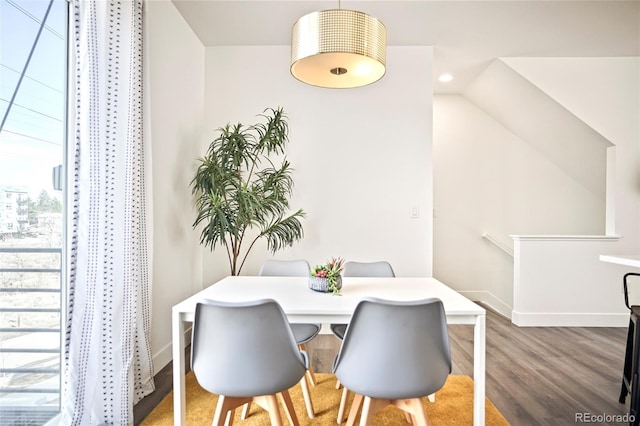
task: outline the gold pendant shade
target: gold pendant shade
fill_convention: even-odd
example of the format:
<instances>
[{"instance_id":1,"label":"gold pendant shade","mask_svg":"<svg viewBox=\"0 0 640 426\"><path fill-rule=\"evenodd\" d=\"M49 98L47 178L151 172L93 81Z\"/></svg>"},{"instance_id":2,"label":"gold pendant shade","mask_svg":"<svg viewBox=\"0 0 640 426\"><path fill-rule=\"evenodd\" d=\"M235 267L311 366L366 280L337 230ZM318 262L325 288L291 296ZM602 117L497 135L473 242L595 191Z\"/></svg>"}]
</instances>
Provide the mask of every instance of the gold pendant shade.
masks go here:
<instances>
[{"instance_id":1,"label":"gold pendant shade","mask_svg":"<svg viewBox=\"0 0 640 426\"><path fill-rule=\"evenodd\" d=\"M294 24L292 31L291 56L291 73L297 79L310 85L331 88L352 88L370 84L378 80L385 74L386 54L386 28L378 19L358 11L338 9L313 12L303 16Z\"/></svg>"}]
</instances>

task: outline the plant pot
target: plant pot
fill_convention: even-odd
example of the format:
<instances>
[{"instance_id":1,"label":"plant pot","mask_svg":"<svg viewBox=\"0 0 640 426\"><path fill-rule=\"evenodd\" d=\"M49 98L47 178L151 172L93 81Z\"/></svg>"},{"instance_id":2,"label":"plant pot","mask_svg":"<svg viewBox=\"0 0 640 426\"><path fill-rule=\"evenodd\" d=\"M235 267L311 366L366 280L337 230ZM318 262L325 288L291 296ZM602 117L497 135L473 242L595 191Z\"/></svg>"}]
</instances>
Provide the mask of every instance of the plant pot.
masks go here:
<instances>
[{"instance_id":1,"label":"plant pot","mask_svg":"<svg viewBox=\"0 0 640 426\"><path fill-rule=\"evenodd\" d=\"M333 291L329 287L328 279L326 278L317 277L313 276L309 276L308 281L309 288L315 291L329 293ZM337 288L341 290L342 284L342 277L338 276L336 280Z\"/></svg>"}]
</instances>

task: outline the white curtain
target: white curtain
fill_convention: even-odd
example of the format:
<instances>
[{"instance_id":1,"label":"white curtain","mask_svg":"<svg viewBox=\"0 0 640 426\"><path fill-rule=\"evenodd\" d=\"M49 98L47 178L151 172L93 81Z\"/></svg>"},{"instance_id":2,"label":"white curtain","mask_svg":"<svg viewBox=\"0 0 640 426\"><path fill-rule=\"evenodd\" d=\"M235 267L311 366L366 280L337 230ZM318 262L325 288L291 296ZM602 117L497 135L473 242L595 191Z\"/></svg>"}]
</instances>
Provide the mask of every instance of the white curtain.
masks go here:
<instances>
[{"instance_id":1,"label":"white curtain","mask_svg":"<svg viewBox=\"0 0 640 426\"><path fill-rule=\"evenodd\" d=\"M75 120L75 128L70 131L69 185L71 218L69 224L69 278L62 406L62 419L64 425L133 425L133 405L154 389L149 337L150 312L151 212L147 147L143 144L142 47L143 0L72 0L71 34L74 66L71 70L70 111Z\"/></svg>"}]
</instances>

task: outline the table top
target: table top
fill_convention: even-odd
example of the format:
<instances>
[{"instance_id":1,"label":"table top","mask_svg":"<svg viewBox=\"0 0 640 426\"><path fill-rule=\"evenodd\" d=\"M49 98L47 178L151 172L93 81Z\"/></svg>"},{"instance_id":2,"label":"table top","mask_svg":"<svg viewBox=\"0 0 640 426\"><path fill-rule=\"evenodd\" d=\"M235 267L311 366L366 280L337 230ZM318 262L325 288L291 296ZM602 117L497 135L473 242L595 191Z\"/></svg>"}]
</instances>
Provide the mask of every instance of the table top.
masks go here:
<instances>
[{"instance_id":1,"label":"table top","mask_svg":"<svg viewBox=\"0 0 640 426\"><path fill-rule=\"evenodd\" d=\"M640 268L640 255L600 255L599 260L610 263L633 267Z\"/></svg>"},{"instance_id":2,"label":"table top","mask_svg":"<svg viewBox=\"0 0 640 426\"><path fill-rule=\"evenodd\" d=\"M376 297L389 300L405 301L425 299L435 297L442 300L449 323L470 323L476 316L485 314L485 310L481 307L439 281L431 277L411 278L378 278L344 277L340 296L329 293L321 293L309 289L306 277L229 276L172 307L175 314L179 314L184 321L192 321L196 303L200 300L205 299L233 302L247 301L268 298L277 300L291 322L347 322L359 301L366 297Z\"/></svg>"}]
</instances>

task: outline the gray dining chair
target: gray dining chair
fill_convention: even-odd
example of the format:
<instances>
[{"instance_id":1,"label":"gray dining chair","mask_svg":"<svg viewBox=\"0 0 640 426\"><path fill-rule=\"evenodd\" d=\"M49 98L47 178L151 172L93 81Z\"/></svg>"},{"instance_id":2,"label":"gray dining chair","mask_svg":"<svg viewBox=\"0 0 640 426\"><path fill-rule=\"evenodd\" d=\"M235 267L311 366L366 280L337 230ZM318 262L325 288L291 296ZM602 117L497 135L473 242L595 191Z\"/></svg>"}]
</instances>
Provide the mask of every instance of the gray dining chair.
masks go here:
<instances>
[{"instance_id":1,"label":"gray dining chair","mask_svg":"<svg viewBox=\"0 0 640 426\"><path fill-rule=\"evenodd\" d=\"M298 422L288 390L298 382L303 383L308 362L307 354L299 349L284 312L278 303L270 298L256 301L237 303L204 300L196 304L192 333L191 366L198 383L204 389L219 396L212 425L232 424L234 409L248 402L254 401L269 412L271 424L282 425L276 394L280 394L284 402L289 423L297 426Z\"/></svg>"},{"instance_id":2,"label":"gray dining chair","mask_svg":"<svg viewBox=\"0 0 640 426\"><path fill-rule=\"evenodd\" d=\"M363 262L349 261L345 263L342 275L345 277L395 277L394 271L390 263L386 261ZM345 387L342 394L338 412L337 421L338 424L342 423L343 421L348 395L348 389ZM330 328L333 334L341 340L343 339L347 328L347 324L338 323L340 324L330 324ZM336 383L336 390L342 386L339 379Z\"/></svg>"},{"instance_id":3,"label":"gray dining chair","mask_svg":"<svg viewBox=\"0 0 640 426\"><path fill-rule=\"evenodd\" d=\"M344 268L342 274L343 277L395 277L394 271L390 263L386 261L364 262L348 261L344 264ZM335 336L342 340L346 331L347 324L331 324L330 328Z\"/></svg>"},{"instance_id":4,"label":"gray dining chair","mask_svg":"<svg viewBox=\"0 0 640 426\"><path fill-rule=\"evenodd\" d=\"M305 260L280 260L268 259L263 262L258 275L263 276L308 276L310 273L310 264ZM321 324L307 323L295 323L290 325L294 335L295 339L301 350L306 351L306 344L318 335L321 328ZM315 414L311 399L308 393L305 397L305 402L307 413L310 418L314 418ZM309 363L306 374L309 381L312 385L316 386L315 375L311 363ZM250 409L250 404L246 404L243 408L241 418L245 420Z\"/></svg>"},{"instance_id":5,"label":"gray dining chair","mask_svg":"<svg viewBox=\"0 0 640 426\"><path fill-rule=\"evenodd\" d=\"M374 414L388 405L393 405L405 411L415 425L427 425L427 419L421 399L441 389L451 371L451 354L445 312L442 302L436 298L405 302L366 298L361 301L355 309L334 365L334 372L342 384L355 394L347 423L352 426L362 405L360 426L369 425Z\"/></svg>"},{"instance_id":6,"label":"gray dining chair","mask_svg":"<svg viewBox=\"0 0 640 426\"><path fill-rule=\"evenodd\" d=\"M301 276L305 277L310 275L310 264L305 260L279 260L269 259L264 261L259 272L259 276ZM318 335L321 329L321 324L313 323L293 323L291 326L295 337L301 349L306 351L306 344ZM314 372L311 363L308 370L308 378L312 385L316 384Z\"/></svg>"}]
</instances>

